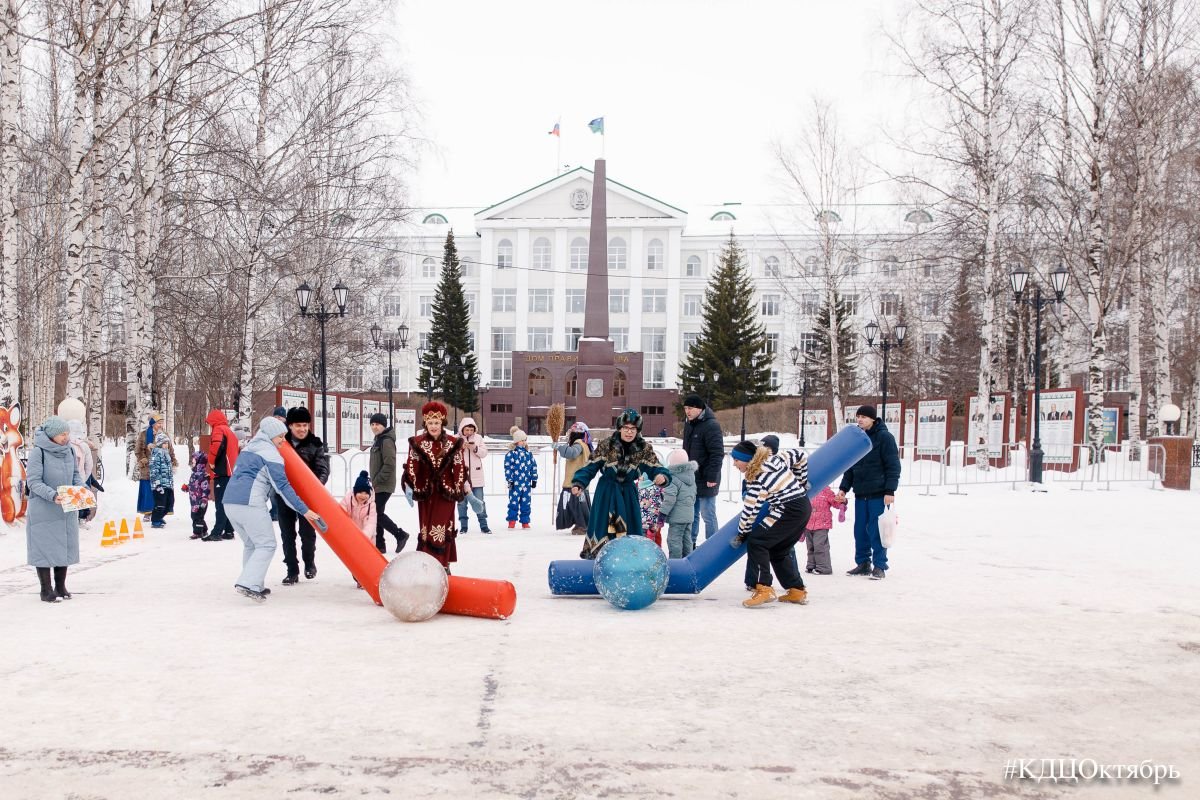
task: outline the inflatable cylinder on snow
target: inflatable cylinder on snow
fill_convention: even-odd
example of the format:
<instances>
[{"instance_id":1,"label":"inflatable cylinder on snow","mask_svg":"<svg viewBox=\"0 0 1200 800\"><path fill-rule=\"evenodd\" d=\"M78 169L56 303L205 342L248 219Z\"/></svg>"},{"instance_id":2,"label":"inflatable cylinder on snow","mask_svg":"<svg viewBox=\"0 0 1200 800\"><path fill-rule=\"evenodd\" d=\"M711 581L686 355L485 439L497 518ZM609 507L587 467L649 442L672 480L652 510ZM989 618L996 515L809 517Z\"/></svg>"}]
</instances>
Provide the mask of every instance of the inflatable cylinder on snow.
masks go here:
<instances>
[{"instance_id":1,"label":"inflatable cylinder on snow","mask_svg":"<svg viewBox=\"0 0 1200 800\"><path fill-rule=\"evenodd\" d=\"M441 613L507 620L514 612L516 601L516 591L514 585L507 581L490 580L455 576L450 576L448 594Z\"/></svg>"},{"instance_id":2,"label":"inflatable cylinder on snow","mask_svg":"<svg viewBox=\"0 0 1200 800\"><path fill-rule=\"evenodd\" d=\"M739 517L735 516L712 537L706 540L686 558L668 560L669 575L665 594L698 594L719 575L741 559L746 551L746 544L734 549L730 544L737 532ZM847 426L814 452L809 459L809 476L812 494L816 494L870 451L872 443L866 433L856 426ZM594 560L556 560L549 565L548 578L551 593L559 595L599 594L592 575Z\"/></svg>"}]
</instances>

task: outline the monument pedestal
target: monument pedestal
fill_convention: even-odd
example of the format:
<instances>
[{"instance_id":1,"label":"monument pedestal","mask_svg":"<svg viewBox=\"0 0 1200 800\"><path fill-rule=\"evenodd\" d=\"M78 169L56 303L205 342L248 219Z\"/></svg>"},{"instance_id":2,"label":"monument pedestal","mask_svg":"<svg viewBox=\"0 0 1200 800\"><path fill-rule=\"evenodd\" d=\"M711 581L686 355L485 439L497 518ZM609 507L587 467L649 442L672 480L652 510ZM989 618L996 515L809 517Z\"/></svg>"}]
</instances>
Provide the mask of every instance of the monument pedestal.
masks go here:
<instances>
[{"instance_id":1,"label":"monument pedestal","mask_svg":"<svg viewBox=\"0 0 1200 800\"><path fill-rule=\"evenodd\" d=\"M1148 444L1162 446L1165 454L1165 462L1162 466L1163 472L1163 487L1170 489L1191 490L1191 458L1194 441L1188 436L1164 436L1150 438ZM1153 460L1158 458L1157 452L1151 451L1150 468L1156 471L1160 465Z\"/></svg>"}]
</instances>

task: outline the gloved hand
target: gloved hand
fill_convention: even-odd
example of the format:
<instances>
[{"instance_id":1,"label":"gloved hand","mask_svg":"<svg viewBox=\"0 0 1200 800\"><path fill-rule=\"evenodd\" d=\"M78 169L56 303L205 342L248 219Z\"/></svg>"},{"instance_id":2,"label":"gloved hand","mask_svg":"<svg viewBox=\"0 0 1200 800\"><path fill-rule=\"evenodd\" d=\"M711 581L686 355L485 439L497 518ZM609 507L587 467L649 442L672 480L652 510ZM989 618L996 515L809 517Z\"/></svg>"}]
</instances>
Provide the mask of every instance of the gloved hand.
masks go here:
<instances>
[{"instance_id":1,"label":"gloved hand","mask_svg":"<svg viewBox=\"0 0 1200 800\"><path fill-rule=\"evenodd\" d=\"M531 488L536 489L537 485L537 481L535 479L531 484Z\"/></svg>"},{"instance_id":2,"label":"gloved hand","mask_svg":"<svg viewBox=\"0 0 1200 800\"><path fill-rule=\"evenodd\" d=\"M847 508L843 507L839 509L838 522L840 523L844 523L846 519L846 509Z\"/></svg>"},{"instance_id":3,"label":"gloved hand","mask_svg":"<svg viewBox=\"0 0 1200 800\"><path fill-rule=\"evenodd\" d=\"M180 491L185 492L189 491L188 490L188 486L185 484L180 486Z\"/></svg>"},{"instance_id":4,"label":"gloved hand","mask_svg":"<svg viewBox=\"0 0 1200 800\"><path fill-rule=\"evenodd\" d=\"M165 490L162 486L158 486L153 488L154 493L157 494L165 494Z\"/></svg>"},{"instance_id":5,"label":"gloved hand","mask_svg":"<svg viewBox=\"0 0 1200 800\"><path fill-rule=\"evenodd\" d=\"M410 507L414 506L413 492L411 487L404 487L404 494L407 501Z\"/></svg>"},{"instance_id":6,"label":"gloved hand","mask_svg":"<svg viewBox=\"0 0 1200 800\"><path fill-rule=\"evenodd\" d=\"M734 549L738 549L744 544L746 537L744 537L739 534L734 536L730 543L730 547Z\"/></svg>"}]
</instances>

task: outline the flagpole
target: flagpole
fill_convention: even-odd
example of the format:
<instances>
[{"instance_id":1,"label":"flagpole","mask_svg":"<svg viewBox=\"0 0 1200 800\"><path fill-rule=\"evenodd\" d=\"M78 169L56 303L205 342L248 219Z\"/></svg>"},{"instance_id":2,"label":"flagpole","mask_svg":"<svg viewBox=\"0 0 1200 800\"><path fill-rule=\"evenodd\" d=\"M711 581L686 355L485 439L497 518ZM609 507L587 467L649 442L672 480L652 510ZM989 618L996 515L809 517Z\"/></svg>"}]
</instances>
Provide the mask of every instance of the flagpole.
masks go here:
<instances>
[{"instance_id":1,"label":"flagpole","mask_svg":"<svg viewBox=\"0 0 1200 800\"><path fill-rule=\"evenodd\" d=\"M561 174L562 165L561 156L561 146L562 142L561 135L561 127L560 131L556 138L557 142L556 147L556 176Z\"/></svg>"}]
</instances>

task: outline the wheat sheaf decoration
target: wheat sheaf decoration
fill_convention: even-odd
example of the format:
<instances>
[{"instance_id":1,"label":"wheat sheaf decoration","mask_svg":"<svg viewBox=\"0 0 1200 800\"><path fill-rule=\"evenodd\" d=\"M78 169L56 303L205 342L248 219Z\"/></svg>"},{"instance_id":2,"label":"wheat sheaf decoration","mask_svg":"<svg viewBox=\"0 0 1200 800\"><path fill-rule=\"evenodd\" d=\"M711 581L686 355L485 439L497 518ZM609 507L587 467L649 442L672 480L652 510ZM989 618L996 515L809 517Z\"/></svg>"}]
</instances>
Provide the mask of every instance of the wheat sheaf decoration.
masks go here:
<instances>
[{"instance_id":1,"label":"wheat sheaf decoration","mask_svg":"<svg viewBox=\"0 0 1200 800\"><path fill-rule=\"evenodd\" d=\"M557 403L550 406L546 419L547 430L551 437L554 444L556 445L563 432L565 427L565 405L561 403ZM553 458L556 465L558 458L557 448L555 449Z\"/></svg>"}]
</instances>

